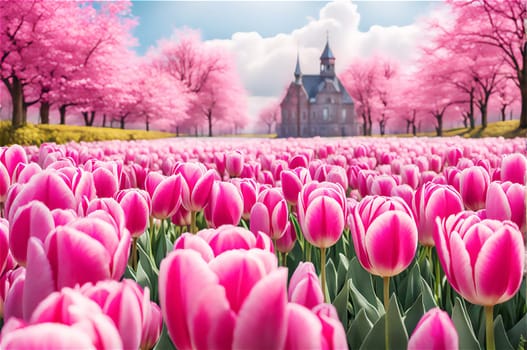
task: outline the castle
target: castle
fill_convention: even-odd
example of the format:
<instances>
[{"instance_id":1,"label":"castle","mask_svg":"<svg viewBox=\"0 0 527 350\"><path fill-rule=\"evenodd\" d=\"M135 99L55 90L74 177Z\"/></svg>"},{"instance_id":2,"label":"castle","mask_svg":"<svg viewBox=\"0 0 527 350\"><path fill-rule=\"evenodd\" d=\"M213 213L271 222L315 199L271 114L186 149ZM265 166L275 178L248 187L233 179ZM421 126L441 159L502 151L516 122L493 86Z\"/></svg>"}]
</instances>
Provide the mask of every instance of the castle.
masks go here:
<instances>
[{"instance_id":1,"label":"castle","mask_svg":"<svg viewBox=\"0 0 527 350\"><path fill-rule=\"evenodd\" d=\"M294 75L294 81L289 85L286 95L280 104L281 110L281 123L277 125L277 131L278 137L301 137L324 136L356 136L359 132L359 125L355 122L354 103L351 97L335 74L335 59L328 40L320 58L320 75L302 75L298 54Z\"/></svg>"}]
</instances>

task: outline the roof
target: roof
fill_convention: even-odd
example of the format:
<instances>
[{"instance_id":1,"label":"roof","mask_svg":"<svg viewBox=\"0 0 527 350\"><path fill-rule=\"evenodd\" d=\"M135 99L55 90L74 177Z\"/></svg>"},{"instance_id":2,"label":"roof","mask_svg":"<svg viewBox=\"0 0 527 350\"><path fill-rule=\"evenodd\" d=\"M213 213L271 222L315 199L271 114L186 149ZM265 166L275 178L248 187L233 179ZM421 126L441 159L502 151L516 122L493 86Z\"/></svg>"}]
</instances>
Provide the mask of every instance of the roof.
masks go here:
<instances>
[{"instance_id":1,"label":"roof","mask_svg":"<svg viewBox=\"0 0 527 350\"><path fill-rule=\"evenodd\" d=\"M307 94L309 99L315 98L318 94L323 88L326 81L330 81L333 84L336 91L341 93L343 98L343 103L348 104L353 102L351 97L340 81L337 77L331 79L320 75L302 75L302 84Z\"/></svg>"},{"instance_id":2,"label":"roof","mask_svg":"<svg viewBox=\"0 0 527 350\"><path fill-rule=\"evenodd\" d=\"M329 46L329 41L327 41L324 49L320 57L321 60L326 59L335 59L335 56L334 56L332 51Z\"/></svg>"},{"instance_id":3,"label":"roof","mask_svg":"<svg viewBox=\"0 0 527 350\"><path fill-rule=\"evenodd\" d=\"M297 58L295 70L294 75L296 76L300 76L302 75L300 65L298 52L297 54Z\"/></svg>"}]
</instances>

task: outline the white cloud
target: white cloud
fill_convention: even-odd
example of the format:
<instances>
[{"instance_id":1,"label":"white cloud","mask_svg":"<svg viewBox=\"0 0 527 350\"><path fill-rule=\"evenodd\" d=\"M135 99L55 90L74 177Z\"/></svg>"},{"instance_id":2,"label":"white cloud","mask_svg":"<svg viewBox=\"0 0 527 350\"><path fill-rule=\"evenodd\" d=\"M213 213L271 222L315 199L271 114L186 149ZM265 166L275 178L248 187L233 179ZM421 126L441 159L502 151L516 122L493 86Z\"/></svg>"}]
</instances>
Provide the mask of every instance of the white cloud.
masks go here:
<instances>
[{"instance_id":1,"label":"white cloud","mask_svg":"<svg viewBox=\"0 0 527 350\"><path fill-rule=\"evenodd\" d=\"M298 49L300 53L301 68L304 74L317 74L319 69L319 58L326 42L326 33L329 33L330 45L336 57L336 72L343 71L353 57L368 57L377 54L399 60L402 66L410 64L416 56L419 46L427 40L426 26L422 20L410 25L385 27L374 25L366 32L359 31L360 15L351 0L337 0L325 5L320 11L318 18L307 18L307 24L289 33L284 33L271 37L263 37L254 32L241 32L233 34L230 40L215 40L208 42L212 45L222 46L232 51L236 58L241 78L249 94L249 115L255 120L259 110L264 105L264 101L269 102L279 97L284 89L292 79Z\"/></svg>"}]
</instances>

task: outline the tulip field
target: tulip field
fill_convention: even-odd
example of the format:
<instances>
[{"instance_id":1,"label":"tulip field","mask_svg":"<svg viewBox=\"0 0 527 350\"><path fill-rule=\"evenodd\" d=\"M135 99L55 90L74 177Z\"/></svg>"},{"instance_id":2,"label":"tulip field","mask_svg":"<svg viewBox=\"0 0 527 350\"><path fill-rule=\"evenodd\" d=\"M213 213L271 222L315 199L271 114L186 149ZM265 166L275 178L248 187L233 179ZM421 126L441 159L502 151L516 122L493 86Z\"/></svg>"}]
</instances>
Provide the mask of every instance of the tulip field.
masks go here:
<instances>
[{"instance_id":1,"label":"tulip field","mask_svg":"<svg viewBox=\"0 0 527 350\"><path fill-rule=\"evenodd\" d=\"M527 155L525 139L412 138L210 139L175 138L150 141L116 141L3 147L0 152L0 281L1 349L449 349L497 349L518 350L527 348L526 229L526 194Z\"/></svg>"}]
</instances>

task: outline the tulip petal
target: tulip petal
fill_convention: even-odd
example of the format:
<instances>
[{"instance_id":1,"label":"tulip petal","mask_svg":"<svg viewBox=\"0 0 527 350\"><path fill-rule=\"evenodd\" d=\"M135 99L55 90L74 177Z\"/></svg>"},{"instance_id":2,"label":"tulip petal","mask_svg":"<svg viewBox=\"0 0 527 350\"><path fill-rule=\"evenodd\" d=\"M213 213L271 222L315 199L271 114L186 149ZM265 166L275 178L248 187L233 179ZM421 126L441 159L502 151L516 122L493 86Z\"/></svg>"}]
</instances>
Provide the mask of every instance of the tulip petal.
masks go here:
<instances>
[{"instance_id":1,"label":"tulip petal","mask_svg":"<svg viewBox=\"0 0 527 350\"><path fill-rule=\"evenodd\" d=\"M403 271L411 262L414 258L417 247L417 229L414 220L408 215L401 211L387 211L376 218L369 227L365 239L366 249L369 253L370 260L375 273L383 277L396 275Z\"/></svg>"},{"instance_id":2,"label":"tulip petal","mask_svg":"<svg viewBox=\"0 0 527 350\"><path fill-rule=\"evenodd\" d=\"M195 301L194 297L207 287L218 283L218 279L198 253L192 250L175 250L166 257L161 263L159 275L159 299L162 312L170 337L178 349L184 350L193 348L190 334L189 314Z\"/></svg>"},{"instance_id":3,"label":"tulip petal","mask_svg":"<svg viewBox=\"0 0 527 350\"><path fill-rule=\"evenodd\" d=\"M487 239L483 245L475 263L474 274L479 304L486 305L493 305L504 302L512 297L519 289L522 279L525 250L521 233L514 228L506 226L500 229Z\"/></svg>"},{"instance_id":4,"label":"tulip petal","mask_svg":"<svg viewBox=\"0 0 527 350\"><path fill-rule=\"evenodd\" d=\"M298 304L291 303L287 305L288 320L287 329L287 335L284 350L302 349L320 349L322 345L322 326L318 318L308 309Z\"/></svg>"},{"instance_id":5,"label":"tulip petal","mask_svg":"<svg viewBox=\"0 0 527 350\"><path fill-rule=\"evenodd\" d=\"M234 332L233 349L249 349L258 350L281 349L285 343L287 332L287 315L286 311L287 299L286 285L287 283L287 269L279 269L266 276L256 285L248 296L239 313Z\"/></svg>"}]
</instances>

